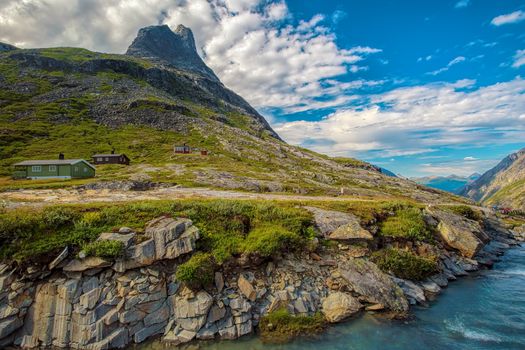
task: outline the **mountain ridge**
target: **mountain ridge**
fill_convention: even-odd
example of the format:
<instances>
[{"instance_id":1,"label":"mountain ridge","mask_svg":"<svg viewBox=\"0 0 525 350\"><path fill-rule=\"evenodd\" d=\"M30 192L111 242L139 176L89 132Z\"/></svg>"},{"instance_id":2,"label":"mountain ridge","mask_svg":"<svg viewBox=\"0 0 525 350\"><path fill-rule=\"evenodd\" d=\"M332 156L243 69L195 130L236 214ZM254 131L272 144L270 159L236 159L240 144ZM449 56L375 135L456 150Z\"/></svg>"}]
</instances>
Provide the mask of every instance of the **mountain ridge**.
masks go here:
<instances>
[{"instance_id":1,"label":"mountain ridge","mask_svg":"<svg viewBox=\"0 0 525 350\"><path fill-rule=\"evenodd\" d=\"M519 209L525 210L525 148L523 148L507 156L503 159L494 167L490 169L473 182L466 186L458 193L472 199L486 204L507 206Z\"/></svg>"}]
</instances>

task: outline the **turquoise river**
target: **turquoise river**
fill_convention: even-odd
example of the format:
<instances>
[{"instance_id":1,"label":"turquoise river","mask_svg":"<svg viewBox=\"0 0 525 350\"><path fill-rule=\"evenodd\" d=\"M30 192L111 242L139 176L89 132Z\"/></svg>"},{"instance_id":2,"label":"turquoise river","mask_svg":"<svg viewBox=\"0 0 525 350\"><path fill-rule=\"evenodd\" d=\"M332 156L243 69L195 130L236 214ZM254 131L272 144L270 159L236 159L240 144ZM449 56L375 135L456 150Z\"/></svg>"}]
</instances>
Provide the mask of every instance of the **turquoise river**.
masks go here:
<instances>
[{"instance_id":1,"label":"turquoise river","mask_svg":"<svg viewBox=\"0 0 525 350\"><path fill-rule=\"evenodd\" d=\"M230 341L194 343L182 349L217 350L337 350L354 349L358 350L423 349L466 349L470 350L477 349L525 349L525 247L518 247L508 251L492 269L481 271L453 282L427 307L417 307L413 309L413 317L408 321L391 321L365 314L364 316L330 328L323 334L314 338L302 338L286 344L277 345L263 344L256 336ZM180 347L168 346L155 342L135 347L141 350L179 349Z\"/></svg>"}]
</instances>

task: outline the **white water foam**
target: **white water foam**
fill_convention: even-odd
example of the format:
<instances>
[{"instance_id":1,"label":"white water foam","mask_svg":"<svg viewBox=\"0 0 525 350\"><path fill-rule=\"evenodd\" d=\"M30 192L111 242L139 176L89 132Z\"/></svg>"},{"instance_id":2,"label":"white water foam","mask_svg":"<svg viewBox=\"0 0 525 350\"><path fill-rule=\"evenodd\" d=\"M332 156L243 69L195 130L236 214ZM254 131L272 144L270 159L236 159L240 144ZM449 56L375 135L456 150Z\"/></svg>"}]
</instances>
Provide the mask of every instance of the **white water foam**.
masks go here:
<instances>
[{"instance_id":1,"label":"white water foam","mask_svg":"<svg viewBox=\"0 0 525 350\"><path fill-rule=\"evenodd\" d=\"M457 318L454 320L445 320L444 322L446 326L447 330L451 331L453 333L458 334L468 339L486 342L496 342L498 343L502 341L499 337L486 333L477 330L469 329L464 325L462 321Z\"/></svg>"}]
</instances>

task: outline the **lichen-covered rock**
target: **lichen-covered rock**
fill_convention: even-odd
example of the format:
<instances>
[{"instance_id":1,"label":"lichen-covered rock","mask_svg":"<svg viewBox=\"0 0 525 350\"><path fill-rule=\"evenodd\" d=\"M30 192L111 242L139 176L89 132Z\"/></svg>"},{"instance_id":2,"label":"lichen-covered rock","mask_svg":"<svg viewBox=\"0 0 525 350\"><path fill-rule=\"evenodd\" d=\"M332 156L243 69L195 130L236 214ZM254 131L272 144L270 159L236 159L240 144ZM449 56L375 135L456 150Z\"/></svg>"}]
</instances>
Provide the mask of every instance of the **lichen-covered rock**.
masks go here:
<instances>
[{"instance_id":1,"label":"lichen-covered rock","mask_svg":"<svg viewBox=\"0 0 525 350\"><path fill-rule=\"evenodd\" d=\"M362 228L358 219L354 214L326 210L314 207L304 207L308 210L313 213L316 226L324 237L334 240L348 241L361 240L372 240L373 236L370 232Z\"/></svg>"},{"instance_id":2,"label":"lichen-covered rock","mask_svg":"<svg viewBox=\"0 0 525 350\"><path fill-rule=\"evenodd\" d=\"M445 243L450 247L458 250L464 256L470 258L474 257L483 246L483 242L478 237L482 235L482 230L480 226L476 221L470 220L458 215L441 210L435 209L429 209L429 212L439 221L438 228L438 233Z\"/></svg>"},{"instance_id":3,"label":"lichen-covered rock","mask_svg":"<svg viewBox=\"0 0 525 350\"><path fill-rule=\"evenodd\" d=\"M390 277L384 273L373 263L363 259L353 259L348 262L339 264L338 270L343 279L348 283L350 289L362 296L367 302L376 304L377 303L383 304L388 309L397 312L404 312L408 310L408 304L402 290L394 283Z\"/></svg>"},{"instance_id":4,"label":"lichen-covered rock","mask_svg":"<svg viewBox=\"0 0 525 350\"><path fill-rule=\"evenodd\" d=\"M325 298L322 304L322 310L324 315L328 322L332 323L336 323L341 321L359 312L362 306L357 299L350 295L345 293L340 292L331 293L327 298Z\"/></svg>"}]
</instances>

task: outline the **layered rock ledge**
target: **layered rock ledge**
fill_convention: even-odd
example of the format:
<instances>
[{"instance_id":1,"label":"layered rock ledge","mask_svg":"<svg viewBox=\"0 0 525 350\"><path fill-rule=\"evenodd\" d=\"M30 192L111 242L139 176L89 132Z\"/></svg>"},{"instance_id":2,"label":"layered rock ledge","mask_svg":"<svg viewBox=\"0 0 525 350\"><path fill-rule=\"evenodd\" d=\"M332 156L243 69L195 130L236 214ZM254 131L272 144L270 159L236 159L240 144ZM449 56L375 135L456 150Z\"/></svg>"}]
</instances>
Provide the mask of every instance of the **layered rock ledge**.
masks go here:
<instances>
[{"instance_id":1,"label":"layered rock ledge","mask_svg":"<svg viewBox=\"0 0 525 350\"><path fill-rule=\"evenodd\" d=\"M30 348L53 346L62 348L95 349L121 348L154 337L173 344L181 344L197 339L234 339L254 332L262 316L284 307L293 315L310 315L321 311L329 323L340 322L364 310L371 312L387 311L399 315L406 314L411 304L424 303L453 280L484 265L489 266L509 247L525 237L522 231L511 232L501 227L494 218L486 218L483 226L453 214L445 213L429 208L428 213L436 223L443 245L439 250L439 272L424 281L408 281L387 274L366 258L367 247L351 245L355 238L365 243L369 239L354 218L331 212L316 212L322 235L330 237L335 231L339 249L306 251L291 255L273 257L260 264L240 264L215 272L215 282L206 288L192 289L178 281L175 274L178 265L194 253L200 232L189 219L160 217L147 223L142 240L128 228L100 235L99 240L117 240L125 246L125 257L112 261L97 257L71 257L66 247L47 267L21 269L0 265L0 347L15 346Z\"/></svg>"}]
</instances>

